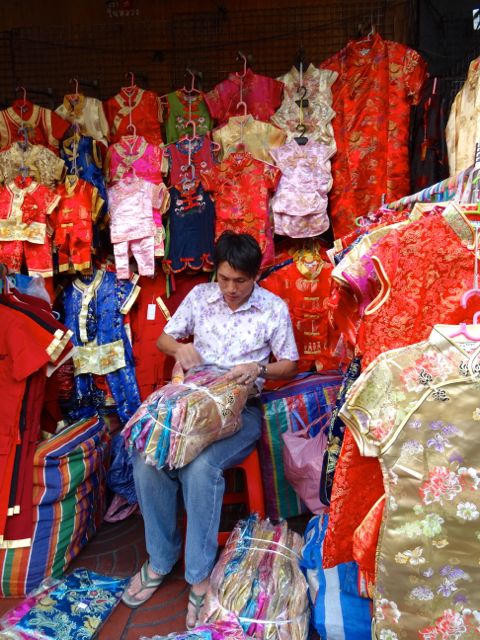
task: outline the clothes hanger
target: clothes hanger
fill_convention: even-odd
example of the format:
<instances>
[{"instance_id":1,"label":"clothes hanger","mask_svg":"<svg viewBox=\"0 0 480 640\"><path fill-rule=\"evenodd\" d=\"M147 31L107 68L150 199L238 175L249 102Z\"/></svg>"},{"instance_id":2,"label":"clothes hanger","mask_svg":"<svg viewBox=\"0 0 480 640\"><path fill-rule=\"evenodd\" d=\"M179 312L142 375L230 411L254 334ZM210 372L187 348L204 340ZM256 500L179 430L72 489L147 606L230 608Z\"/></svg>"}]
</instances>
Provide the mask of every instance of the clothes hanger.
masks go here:
<instances>
[{"instance_id":1,"label":"clothes hanger","mask_svg":"<svg viewBox=\"0 0 480 640\"><path fill-rule=\"evenodd\" d=\"M78 102L80 97L79 88L79 82L77 78L69 78L69 83L74 85L75 90L73 94L68 94L67 97L71 104L76 105Z\"/></svg>"},{"instance_id":2,"label":"clothes hanger","mask_svg":"<svg viewBox=\"0 0 480 640\"><path fill-rule=\"evenodd\" d=\"M131 84L126 87L122 87L122 91L123 91L129 95L134 92L137 87L135 83L135 74L131 71L127 71L125 74L125 78L128 80L130 77L130 83Z\"/></svg>"},{"instance_id":3,"label":"clothes hanger","mask_svg":"<svg viewBox=\"0 0 480 640\"><path fill-rule=\"evenodd\" d=\"M308 143L308 137L304 136L307 129L306 125L303 123L299 123L296 128L297 132L298 130L300 134L300 136L294 138L294 139L298 145L303 146Z\"/></svg>"},{"instance_id":4,"label":"clothes hanger","mask_svg":"<svg viewBox=\"0 0 480 640\"><path fill-rule=\"evenodd\" d=\"M16 92L17 92L21 91L23 95L22 103L20 104L19 109L22 119L24 119L23 116L28 109L29 107L29 101L27 101L27 92L25 87L23 86L17 86L16 88Z\"/></svg>"},{"instance_id":5,"label":"clothes hanger","mask_svg":"<svg viewBox=\"0 0 480 640\"><path fill-rule=\"evenodd\" d=\"M186 70L184 78L185 77L190 76L191 82L190 86L188 89L185 82L184 86L180 89L184 94L190 95L194 93L199 94L202 92L195 87L196 77L196 72L192 71L191 69L187 67Z\"/></svg>"},{"instance_id":6,"label":"clothes hanger","mask_svg":"<svg viewBox=\"0 0 480 640\"><path fill-rule=\"evenodd\" d=\"M304 48L301 44L295 57L294 66L299 72L302 68L302 72L309 67L311 63L306 57Z\"/></svg>"},{"instance_id":7,"label":"clothes hanger","mask_svg":"<svg viewBox=\"0 0 480 640\"><path fill-rule=\"evenodd\" d=\"M245 78L247 74L248 62L247 57L243 52L239 51L238 52L237 57L237 61L240 60L244 61L243 62L243 69L241 73L237 72L236 71L236 76L240 78L241 79Z\"/></svg>"}]
</instances>

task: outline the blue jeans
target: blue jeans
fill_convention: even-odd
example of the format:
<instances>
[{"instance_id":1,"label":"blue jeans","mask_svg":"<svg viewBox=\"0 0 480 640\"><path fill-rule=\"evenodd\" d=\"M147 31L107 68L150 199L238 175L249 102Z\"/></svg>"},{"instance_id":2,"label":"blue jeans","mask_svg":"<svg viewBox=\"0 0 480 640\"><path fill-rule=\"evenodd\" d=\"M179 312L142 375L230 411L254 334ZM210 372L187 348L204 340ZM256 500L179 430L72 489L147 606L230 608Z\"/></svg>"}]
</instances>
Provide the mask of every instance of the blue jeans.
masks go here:
<instances>
[{"instance_id":1,"label":"blue jeans","mask_svg":"<svg viewBox=\"0 0 480 640\"><path fill-rule=\"evenodd\" d=\"M242 427L235 435L211 444L194 460L183 468L175 470L160 469L147 465L138 453L133 453L133 468L136 492L144 520L147 551L151 569L158 574L168 574L181 556L182 540L177 524L177 510L181 489L187 516L185 555L185 580L191 584L197 584L209 576L214 566L218 545L218 533L225 485L223 471L243 461L253 450L261 432L261 410L256 406L246 406L242 413Z\"/></svg>"}]
</instances>

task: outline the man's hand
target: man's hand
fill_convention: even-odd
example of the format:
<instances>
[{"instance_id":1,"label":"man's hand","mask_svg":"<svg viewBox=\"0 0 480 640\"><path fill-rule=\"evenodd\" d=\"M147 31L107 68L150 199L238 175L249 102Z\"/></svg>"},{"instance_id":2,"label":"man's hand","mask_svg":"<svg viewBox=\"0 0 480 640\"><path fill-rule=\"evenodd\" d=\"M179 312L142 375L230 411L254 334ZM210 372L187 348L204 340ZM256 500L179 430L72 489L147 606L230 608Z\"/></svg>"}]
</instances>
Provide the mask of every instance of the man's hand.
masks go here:
<instances>
[{"instance_id":1,"label":"man's hand","mask_svg":"<svg viewBox=\"0 0 480 640\"><path fill-rule=\"evenodd\" d=\"M253 384L258 376L260 371L259 365L255 362L243 364L234 367L226 374L227 378L235 381L240 384L247 384L245 385Z\"/></svg>"},{"instance_id":2,"label":"man's hand","mask_svg":"<svg viewBox=\"0 0 480 640\"><path fill-rule=\"evenodd\" d=\"M182 343L178 343L178 346L175 350L174 357L180 364L185 371L191 368L199 365L203 362L202 358L198 352L195 348L191 343L184 344Z\"/></svg>"}]
</instances>

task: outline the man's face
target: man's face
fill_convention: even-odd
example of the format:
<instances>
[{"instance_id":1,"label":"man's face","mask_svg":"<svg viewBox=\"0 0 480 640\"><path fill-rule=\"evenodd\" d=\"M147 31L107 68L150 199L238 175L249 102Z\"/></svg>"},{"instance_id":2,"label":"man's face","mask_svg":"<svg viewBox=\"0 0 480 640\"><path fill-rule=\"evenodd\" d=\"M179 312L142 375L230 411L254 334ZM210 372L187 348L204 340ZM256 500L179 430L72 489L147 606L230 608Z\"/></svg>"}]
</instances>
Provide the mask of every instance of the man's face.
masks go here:
<instances>
[{"instance_id":1,"label":"man's face","mask_svg":"<svg viewBox=\"0 0 480 640\"><path fill-rule=\"evenodd\" d=\"M225 261L220 263L217 270L217 278L220 289L226 302L230 309L235 310L242 306L249 298L253 290L256 280L245 273L232 268L229 263Z\"/></svg>"}]
</instances>

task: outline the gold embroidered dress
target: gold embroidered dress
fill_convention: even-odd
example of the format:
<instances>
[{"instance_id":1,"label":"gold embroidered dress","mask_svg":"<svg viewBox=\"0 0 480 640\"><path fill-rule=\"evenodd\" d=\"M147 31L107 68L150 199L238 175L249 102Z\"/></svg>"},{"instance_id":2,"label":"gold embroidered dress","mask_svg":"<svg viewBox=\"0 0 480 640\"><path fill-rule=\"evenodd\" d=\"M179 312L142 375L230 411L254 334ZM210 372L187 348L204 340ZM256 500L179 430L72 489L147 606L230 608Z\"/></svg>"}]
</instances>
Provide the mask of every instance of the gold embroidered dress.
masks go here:
<instances>
[{"instance_id":1,"label":"gold embroidered dress","mask_svg":"<svg viewBox=\"0 0 480 640\"><path fill-rule=\"evenodd\" d=\"M469 327L469 333L478 336L478 341L469 341L462 336L452 339L447 337L452 328L437 324L427 340L411 346L384 353L374 360L353 386L341 414L353 433L363 455L378 457L382 468L387 499L376 559L376 589L374 601L375 628L372 637L382 640L412 640L469 639L478 638L480 619L480 468L480 325Z\"/></svg>"}]
</instances>

